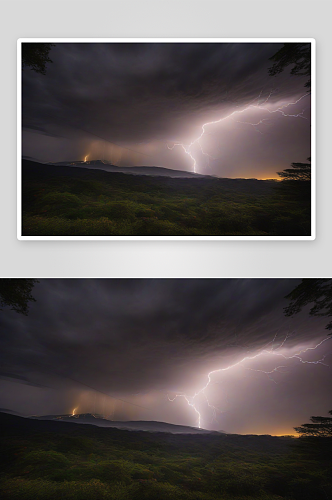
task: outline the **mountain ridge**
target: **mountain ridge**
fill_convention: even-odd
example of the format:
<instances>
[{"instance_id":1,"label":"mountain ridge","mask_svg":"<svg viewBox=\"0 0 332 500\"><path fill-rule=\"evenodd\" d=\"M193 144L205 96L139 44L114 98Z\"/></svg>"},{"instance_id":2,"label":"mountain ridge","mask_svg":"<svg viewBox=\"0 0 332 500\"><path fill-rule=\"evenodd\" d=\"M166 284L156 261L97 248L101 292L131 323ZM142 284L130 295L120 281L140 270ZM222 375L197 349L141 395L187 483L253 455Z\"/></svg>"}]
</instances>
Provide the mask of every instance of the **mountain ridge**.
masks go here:
<instances>
[{"instance_id":1,"label":"mountain ridge","mask_svg":"<svg viewBox=\"0 0 332 500\"><path fill-rule=\"evenodd\" d=\"M101 415L88 413L81 414L45 415L38 415L30 416L29 418L37 420L47 420L64 422L68 422L85 425L88 424L94 425L100 427L108 427L126 430L144 431L151 432L165 432L173 434L203 434L217 432L184 425L172 424L164 422L139 420L135 421L121 421L108 419Z\"/></svg>"},{"instance_id":2,"label":"mountain ridge","mask_svg":"<svg viewBox=\"0 0 332 500\"><path fill-rule=\"evenodd\" d=\"M112 164L112 163L102 160L93 160L85 162L80 160L76 161L50 162L40 162L29 157L23 157L23 160L31 161L42 164L58 167L76 167L94 170L101 170L114 173L122 173L134 175L145 175L157 177L187 178L191 178L212 177L212 176L200 174L193 172L181 170L176 170L164 167L152 166L140 166L120 167Z\"/></svg>"}]
</instances>

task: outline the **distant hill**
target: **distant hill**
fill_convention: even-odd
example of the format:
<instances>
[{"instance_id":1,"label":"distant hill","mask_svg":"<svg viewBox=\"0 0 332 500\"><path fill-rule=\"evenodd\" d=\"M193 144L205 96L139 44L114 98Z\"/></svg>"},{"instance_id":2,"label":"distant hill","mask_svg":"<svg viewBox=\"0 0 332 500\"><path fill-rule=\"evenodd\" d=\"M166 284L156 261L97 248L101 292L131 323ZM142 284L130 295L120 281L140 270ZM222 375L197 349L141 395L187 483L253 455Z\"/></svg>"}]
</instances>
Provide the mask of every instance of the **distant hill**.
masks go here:
<instances>
[{"instance_id":1,"label":"distant hill","mask_svg":"<svg viewBox=\"0 0 332 500\"><path fill-rule=\"evenodd\" d=\"M70 414L60 415L53 415L33 416L29 418L41 420L47 420L69 422L79 424L89 424L101 427L110 427L119 429L140 431L157 432L163 432L175 434L194 434L211 433L211 431L188 426L178 425L155 421L113 421L106 418L101 415L96 415L88 413L83 414L71 415Z\"/></svg>"},{"instance_id":2,"label":"distant hill","mask_svg":"<svg viewBox=\"0 0 332 500\"><path fill-rule=\"evenodd\" d=\"M23 184L31 181L35 182L37 180L40 182L53 178L65 178L101 181L114 184L114 181L119 182L126 180L126 185L141 189L144 186L163 188L180 189L191 190L197 188L201 191L202 189L207 188L209 196L220 194L224 196L230 193L240 193L262 196L271 195L276 184L276 181L251 179L233 178L223 178L201 175L188 172L175 171L158 167L130 167L133 169L159 169L169 171L171 175L149 175L141 174L136 170L136 174L128 177L121 170L108 171L98 168L90 168L78 164L76 165L42 163L22 158L22 178ZM177 177L173 176L174 171L181 174ZM211 193L211 188L218 191ZM114 167L116 170L120 167Z\"/></svg>"},{"instance_id":3,"label":"distant hill","mask_svg":"<svg viewBox=\"0 0 332 500\"><path fill-rule=\"evenodd\" d=\"M0 408L0 413L4 413L9 414L20 416L25 416L23 415L19 412L6 408Z\"/></svg>"},{"instance_id":4,"label":"distant hill","mask_svg":"<svg viewBox=\"0 0 332 500\"><path fill-rule=\"evenodd\" d=\"M181 178L206 177L206 176L192 172L179 170L175 170L163 167L151 166L142 166L120 167L112 164L104 160L93 160L88 162L78 161L68 161L52 163L48 161L47 165L58 166L79 167L81 168L101 170L114 173L122 173L136 175L145 175L161 177ZM26 157L25 159L33 160L34 159Z\"/></svg>"},{"instance_id":5,"label":"distant hill","mask_svg":"<svg viewBox=\"0 0 332 500\"><path fill-rule=\"evenodd\" d=\"M109 440L114 443L121 442L122 447L134 442L146 447L151 443L158 443L166 446L184 448L188 454L191 446L193 454L197 452L197 445L202 445L205 451L207 447L212 447L214 451L217 445L221 451L231 447L242 452L246 449L251 451L255 450L269 454L278 454L286 451L288 447L296 438L285 436L281 437L265 435L251 435L229 434L218 432L211 432L187 427L195 432L182 432L176 433L158 430L146 432L140 429L134 429L100 426L89 423L85 425L75 425L72 420L68 421L56 419L50 419L42 420L43 417L22 417L6 413L0 412L1 439L7 439L13 436L45 435L45 439L49 439L49 435L83 436L93 438L98 438L103 442ZM160 424L172 429L173 425L160 422L142 422L142 424ZM173 426L179 428L187 426ZM57 417L50 415L44 417ZM129 422L120 422L124 424Z\"/></svg>"}]
</instances>

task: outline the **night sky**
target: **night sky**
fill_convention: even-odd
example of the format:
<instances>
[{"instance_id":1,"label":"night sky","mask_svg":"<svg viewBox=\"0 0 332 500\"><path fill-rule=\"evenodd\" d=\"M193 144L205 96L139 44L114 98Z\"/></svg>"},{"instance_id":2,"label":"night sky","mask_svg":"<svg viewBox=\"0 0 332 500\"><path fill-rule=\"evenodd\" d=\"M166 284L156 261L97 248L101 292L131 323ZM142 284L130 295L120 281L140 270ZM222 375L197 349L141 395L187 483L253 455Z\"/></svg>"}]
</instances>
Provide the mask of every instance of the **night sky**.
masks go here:
<instances>
[{"instance_id":1,"label":"night sky","mask_svg":"<svg viewBox=\"0 0 332 500\"><path fill-rule=\"evenodd\" d=\"M177 394L185 394L189 399L207 384L209 371L229 367L249 356L258 355L255 359L244 361L232 368L211 375L211 382L203 393L194 400L201 415L201 427L235 433L281 434L294 433L293 426L306 422L311 415L324 415L331 407L331 377L332 347L331 340L322 343L317 349L302 353L302 361L323 361L317 364L303 363L297 358L285 359L306 348L315 346L327 337L326 318L309 317L307 308L295 317L286 318L282 310L289 303L284 297L301 281L294 279L70 279L43 279L32 289L36 302L32 303L27 317L5 308L0 313L0 342L1 358L0 407L26 415L70 413L76 407L78 413L90 412L103 414L115 419L154 420L197 426L197 414L182 396L170 401Z\"/></svg>"},{"instance_id":2,"label":"night sky","mask_svg":"<svg viewBox=\"0 0 332 500\"><path fill-rule=\"evenodd\" d=\"M120 166L149 165L193 171L193 160L179 145L171 149L177 142L187 146L201 134L203 123L224 119L221 123L207 126L203 139L191 151L197 163L196 172L224 177L275 178L277 172L289 167L292 162L305 162L310 153L310 96L304 87L307 77L290 76L291 65L277 77L268 76L268 68L273 64L269 59L283 44L273 43L56 43L49 53L53 63L47 65L46 75L41 75L27 68L23 71L23 155L47 162L82 160L87 154L89 159L103 159ZM274 110L303 97L299 103L281 109L286 115L303 113L302 117L284 116Z\"/></svg>"}]
</instances>

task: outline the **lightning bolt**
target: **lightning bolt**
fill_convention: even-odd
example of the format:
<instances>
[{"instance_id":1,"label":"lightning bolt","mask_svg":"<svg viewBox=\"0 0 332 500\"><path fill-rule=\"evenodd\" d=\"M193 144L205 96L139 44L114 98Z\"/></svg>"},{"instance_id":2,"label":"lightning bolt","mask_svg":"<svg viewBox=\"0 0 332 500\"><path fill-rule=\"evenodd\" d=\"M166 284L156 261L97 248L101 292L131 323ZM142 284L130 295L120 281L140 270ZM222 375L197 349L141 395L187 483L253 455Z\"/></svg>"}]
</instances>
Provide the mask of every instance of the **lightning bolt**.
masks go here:
<instances>
[{"instance_id":1,"label":"lightning bolt","mask_svg":"<svg viewBox=\"0 0 332 500\"><path fill-rule=\"evenodd\" d=\"M76 410L79 408L77 407L73 409L72 414L71 416L75 416L76 412Z\"/></svg>"},{"instance_id":2,"label":"lightning bolt","mask_svg":"<svg viewBox=\"0 0 332 500\"><path fill-rule=\"evenodd\" d=\"M283 110L291 106L295 105L311 93L305 94L293 102L289 102L273 110L269 109L265 106L273 94L273 90L272 89L263 102L258 102L261 97L262 91L260 93L258 97L250 104L241 109L237 109L228 115L220 119L204 123L201 127L201 131L199 135L187 145L176 141L172 146L167 145L168 150L172 150L176 147L181 147L191 159L193 163L192 168L195 173L198 162L194 155L193 148L194 146L198 146L203 154L208 157L208 160L213 157L204 151L201 142L201 140L206 132L206 127L218 124L233 117L238 114L242 114L251 109L258 109L271 114L278 113L285 117L290 117L306 119L303 115L305 108L300 113L294 114L289 114ZM262 134L262 132L256 127L269 119L267 118L263 118L256 123L236 121L239 123L244 123L253 126L256 131Z\"/></svg>"},{"instance_id":3,"label":"lightning bolt","mask_svg":"<svg viewBox=\"0 0 332 500\"><path fill-rule=\"evenodd\" d=\"M85 164L87 161L88 156L89 158L89 154L85 156L84 159Z\"/></svg>"},{"instance_id":4,"label":"lightning bolt","mask_svg":"<svg viewBox=\"0 0 332 500\"><path fill-rule=\"evenodd\" d=\"M189 396L182 392L176 393L174 397L171 399L167 393L167 399L171 402L180 397L184 398L187 403L195 412L198 417L197 422L198 428L201 428L202 418L201 414L197 407L195 400L201 395L205 397L207 404L213 411L214 417L217 411L218 412L222 413L222 411L209 403L207 396L205 392L209 385L213 383L211 377L215 374L228 371L242 364L248 360L253 360L265 355L271 355L283 358L285 360L291 360L295 359L299 361L303 364L320 364L326 366L330 366L323 362L327 355L324 355L321 359L314 361L310 361L303 359L302 355L310 351L315 350L328 340L331 340L331 337L325 338L313 347L304 348L292 355L286 355L278 351L282 348L289 337L288 334L278 347L274 349L274 344L277 334L276 334L273 340L266 345L261 351L254 355L245 356L239 361L226 367L210 371L207 375L207 382L202 388L195 392L193 396ZM273 374L280 371L282 369L286 368L283 364L268 371L260 369L246 368L247 370L260 372L268 376L269 379L275 383L277 383L273 378ZM269 350L265 348L273 344Z\"/></svg>"}]
</instances>

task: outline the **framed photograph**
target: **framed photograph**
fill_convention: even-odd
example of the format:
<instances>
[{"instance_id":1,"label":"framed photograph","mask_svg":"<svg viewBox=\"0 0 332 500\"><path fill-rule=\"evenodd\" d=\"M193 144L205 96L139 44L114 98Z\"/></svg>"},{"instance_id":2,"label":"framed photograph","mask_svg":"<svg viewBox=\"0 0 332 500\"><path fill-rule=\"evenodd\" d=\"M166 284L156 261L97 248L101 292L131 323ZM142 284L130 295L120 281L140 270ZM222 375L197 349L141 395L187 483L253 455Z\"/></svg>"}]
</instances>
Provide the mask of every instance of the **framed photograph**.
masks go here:
<instances>
[{"instance_id":1,"label":"framed photograph","mask_svg":"<svg viewBox=\"0 0 332 500\"><path fill-rule=\"evenodd\" d=\"M128 240L138 239L227 240L315 240L315 39L253 39L18 39L18 115L17 119L18 149L18 208L17 235L19 239Z\"/></svg>"}]
</instances>

